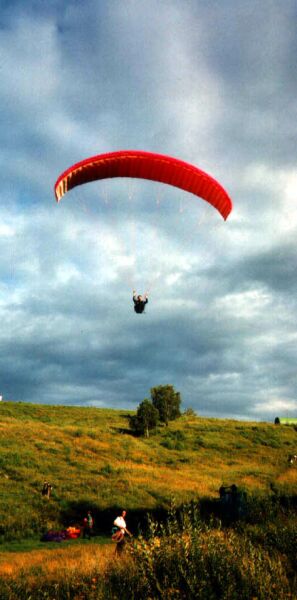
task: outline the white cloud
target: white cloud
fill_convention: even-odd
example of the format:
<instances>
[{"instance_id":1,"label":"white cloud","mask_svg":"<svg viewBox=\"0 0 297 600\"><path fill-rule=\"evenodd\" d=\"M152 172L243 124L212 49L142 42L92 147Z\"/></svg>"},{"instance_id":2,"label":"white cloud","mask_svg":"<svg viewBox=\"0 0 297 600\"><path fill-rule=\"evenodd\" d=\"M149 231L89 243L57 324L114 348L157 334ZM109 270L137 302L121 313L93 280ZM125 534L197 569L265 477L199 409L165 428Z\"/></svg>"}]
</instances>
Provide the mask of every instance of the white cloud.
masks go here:
<instances>
[{"instance_id":1,"label":"white cloud","mask_svg":"<svg viewBox=\"0 0 297 600\"><path fill-rule=\"evenodd\" d=\"M52 21L36 18L29 18L23 15L17 16L12 25L2 32L0 44L0 53L3 58L1 66L2 71L1 75L6 84L1 87L1 97L17 112L26 106L27 110L34 109L36 117L43 105L55 100L60 80L60 73L57 49L56 28ZM28 113L28 118L32 118L32 113Z\"/></svg>"},{"instance_id":2,"label":"white cloud","mask_svg":"<svg viewBox=\"0 0 297 600\"><path fill-rule=\"evenodd\" d=\"M226 316L230 316L232 315L237 319L242 319L251 320L260 315L272 304L272 298L268 293L261 289L255 289L244 292L228 294L216 300L215 305L217 310L221 312Z\"/></svg>"},{"instance_id":3,"label":"white cloud","mask_svg":"<svg viewBox=\"0 0 297 600\"><path fill-rule=\"evenodd\" d=\"M293 399L282 397L284 398L270 396L270 390L266 390L266 401L258 402L255 405L252 410L253 413L262 415L269 414L275 414L275 416L280 416L295 415L297 408L297 401L291 400Z\"/></svg>"},{"instance_id":4,"label":"white cloud","mask_svg":"<svg viewBox=\"0 0 297 600\"><path fill-rule=\"evenodd\" d=\"M13 237L15 234L15 229L11 224L5 223L0 223L0 237Z\"/></svg>"},{"instance_id":5,"label":"white cloud","mask_svg":"<svg viewBox=\"0 0 297 600\"><path fill-rule=\"evenodd\" d=\"M296 362L296 308L292 289L294 281L297 178L292 162L291 141L294 137L295 85L292 77L294 52L293 21L289 4L280 11L275 2L257 12L237 5L199 6L194 2L128 0L124 2L97 3L89 0L82 6L64 3L14 5L3 9L0 46L1 60L1 177L0 242L1 376L6 396L29 399L134 406L153 384L174 382L193 406L215 414L265 417L272 411L290 406L293 411L296 380L287 377ZM87 156L110 150L134 147L157 151L190 160L219 179L232 195L235 210L225 224L209 206L166 185L161 195L150 183L136 182L133 195L123 180L108 182L106 198L103 187L95 184L75 189L56 207L52 187L60 172ZM130 293L134 285L142 292L149 286L151 293L145 317L135 318ZM38 368L40 386L30 380L32 365ZM271 399L267 403L262 391L264 387Z\"/></svg>"}]
</instances>

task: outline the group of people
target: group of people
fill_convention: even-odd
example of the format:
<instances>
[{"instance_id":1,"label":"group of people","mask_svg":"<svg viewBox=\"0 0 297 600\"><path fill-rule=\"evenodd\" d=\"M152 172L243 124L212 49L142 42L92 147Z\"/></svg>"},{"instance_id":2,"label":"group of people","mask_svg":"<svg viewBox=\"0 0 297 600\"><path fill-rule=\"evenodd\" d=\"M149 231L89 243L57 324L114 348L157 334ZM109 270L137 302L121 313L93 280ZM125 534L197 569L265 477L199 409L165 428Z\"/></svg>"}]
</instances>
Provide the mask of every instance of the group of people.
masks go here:
<instances>
[{"instance_id":1,"label":"group of people","mask_svg":"<svg viewBox=\"0 0 297 600\"><path fill-rule=\"evenodd\" d=\"M127 528L126 521L125 519L127 514L125 510L123 510L120 516L116 517L113 523L112 534L112 541L116 543L115 554L121 554L124 548L125 542L125 537L126 533L130 538L132 535ZM83 538L86 539L86 538L91 539L93 532L94 520L90 510L87 514L83 521Z\"/></svg>"},{"instance_id":2,"label":"group of people","mask_svg":"<svg viewBox=\"0 0 297 600\"><path fill-rule=\"evenodd\" d=\"M116 543L115 553L118 555L122 553L125 543L125 536L126 534L132 537L132 535L128 529L125 520L127 512L124 509L121 514L115 519L113 523L112 534L112 541ZM94 527L94 520L90 510L89 510L83 520L82 529L82 535L83 539L90 539L94 535L93 531ZM46 480L43 485L42 491L42 495L48 498L50 498L52 487Z\"/></svg>"},{"instance_id":3,"label":"group of people","mask_svg":"<svg viewBox=\"0 0 297 600\"><path fill-rule=\"evenodd\" d=\"M112 541L116 543L115 553L118 555L122 553L125 543L125 537L126 533L131 538L133 536L127 528L126 522L125 518L127 513L124 509L121 514L115 519L113 523L112 534ZM83 520L82 530L82 534L83 539L89 539L93 536L94 520L90 510L89 510L86 517ZM42 490L42 495L49 498L51 493L52 487L48 482L44 482Z\"/></svg>"}]
</instances>

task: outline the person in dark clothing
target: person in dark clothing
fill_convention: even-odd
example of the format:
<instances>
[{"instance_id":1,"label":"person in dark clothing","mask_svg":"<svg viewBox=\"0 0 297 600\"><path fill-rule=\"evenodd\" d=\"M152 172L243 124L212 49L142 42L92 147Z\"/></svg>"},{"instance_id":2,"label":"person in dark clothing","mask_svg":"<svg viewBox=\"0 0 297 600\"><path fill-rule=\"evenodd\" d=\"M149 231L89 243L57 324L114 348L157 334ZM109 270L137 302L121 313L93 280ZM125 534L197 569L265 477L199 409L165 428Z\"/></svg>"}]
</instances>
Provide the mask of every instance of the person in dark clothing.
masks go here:
<instances>
[{"instance_id":1,"label":"person in dark clothing","mask_svg":"<svg viewBox=\"0 0 297 600\"><path fill-rule=\"evenodd\" d=\"M140 295L136 295L136 291L134 289L133 293L134 311L138 314L140 314L144 312L145 308L145 306L148 302L147 294L143 295L145 296Z\"/></svg>"},{"instance_id":2,"label":"person in dark clothing","mask_svg":"<svg viewBox=\"0 0 297 600\"><path fill-rule=\"evenodd\" d=\"M48 482L44 482L42 490L42 496L48 496L48 484L49 486Z\"/></svg>"},{"instance_id":3,"label":"person in dark clothing","mask_svg":"<svg viewBox=\"0 0 297 600\"><path fill-rule=\"evenodd\" d=\"M49 499L51 495L52 489L53 489L51 485L47 482L45 481L43 485L42 492L41 492L43 497L44 496L48 498Z\"/></svg>"},{"instance_id":4,"label":"person in dark clothing","mask_svg":"<svg viewBox=\"0 0 297 600\"><path fill-rule=\"evenodd\" d=\"M84 518L83 523L83 538L87 538L87 536L90 540L93 533L93 529L94 521L90 511L88 511L87 515L88 516Z\"/></svg>"}]
</instances>

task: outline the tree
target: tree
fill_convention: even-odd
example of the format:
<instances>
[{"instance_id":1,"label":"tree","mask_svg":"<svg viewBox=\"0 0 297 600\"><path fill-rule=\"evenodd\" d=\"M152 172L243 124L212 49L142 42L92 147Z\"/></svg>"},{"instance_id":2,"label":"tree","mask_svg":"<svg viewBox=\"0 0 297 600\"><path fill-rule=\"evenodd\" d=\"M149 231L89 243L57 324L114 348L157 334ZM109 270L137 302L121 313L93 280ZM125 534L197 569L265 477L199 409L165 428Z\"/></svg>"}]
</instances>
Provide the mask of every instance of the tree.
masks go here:
<instances>
[{"instance_id":1,"label":"tree","mask_svg":"<svg viewBox=\"0 0 297 600\"><path fill-rule=\"evenodd\" d=\"M156 407L154 407L151 401L145 398L138 407L137 412L135 416L130 417L130 426L133 430L139 434L149 437L149 431L155 428L158 422L159 418L159 412Z\"/></svg>"},{"instance_id":2,"label":"tree","mask_svg":"<svg viewBox=\"0 0 297 600\"><path fill-rule=\"evenodd\" d=\"M170 420L173 420L180 416L180 406L181 400L180 393L175 391L173 385L161 385L151 389L151 397L153 406L158 410L159 414L159 419L167 425Z\"/></svg>"}]
</instances>

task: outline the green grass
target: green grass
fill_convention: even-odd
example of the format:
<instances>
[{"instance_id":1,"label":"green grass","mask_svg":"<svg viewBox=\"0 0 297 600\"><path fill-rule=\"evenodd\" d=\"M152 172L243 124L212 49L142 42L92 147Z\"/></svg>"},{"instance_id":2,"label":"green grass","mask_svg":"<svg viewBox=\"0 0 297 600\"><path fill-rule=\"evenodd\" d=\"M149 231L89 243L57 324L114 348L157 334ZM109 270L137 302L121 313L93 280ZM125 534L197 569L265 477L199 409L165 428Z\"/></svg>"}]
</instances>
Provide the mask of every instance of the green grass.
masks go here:
<instances>
[{"instance_id":1,"label":"green grass","mask_svg":"<svg viewBox=\"0 0 297 600\"><path fill-rule=\"evenodd\" d=\"M30 552L34 550L45 550L43 549L55 551L58 548L72 546L70 545L77 546L78 544L89 545L95 544L98 545L104 545L110 543L110 536L100 535L102 536L95 536L89 540L90 539L74 539L65 540L62 542L53 542L47 543L40 541L40 537L34 537L17 541L3 542L0 547L0 555L3 553L9 553Z\"/></svg>"},{"instance_id":2,"label":"green grass","mask_svg":"<svg viewBox=\"0 0 297 600\"><path fill-rule=\"evenodd\" d=\"M296 568L297 521L295 512L283 510L280 504L272 500L265 502L253 498L252 513L232 527L222 527L218 520L207 523L201 519L200 508L196 503L176 509L172 506L165 521L160 523L152 518L145 536L141 535L131 540L118 561L112 543L100 546L94 541L84 544L80 542L63 545L51 552L40 547L31 553L24 551L19 554L0 555L1 585L1 600L49 600L55 598L62 600L112 600L119 598L126 600L145 598L164 600L249 600L253 599L264 600L295 600L297 587Z\"/></svg>"},{"instance_id":3,"label":"green grass","mask_svg":"<svg viewBox=\"0 0 297 600\"><path fill-rule=\"evenodd\" d=\"M255 490L270 495L272 487L280 493L296 494L297 468L288 466L287 455L296 452L296 431L291 427L282 427L267 423L249 423L237 421L199 418L193 415L184 416L166 426L159 426L149 439L133 437L129 430L129 416L133 412L90 408L51 406L1 402L0 410L0 541L21 539L35 536L46 529L62 527L62 515L73 514L81 521L87 506L100 511L123 506L130 511L147 510L169 506L172 496L180 503L207 496L217 497L219 486L234 483L251 491ZM48 501L40 496L44 479L53 485L53 497Z\"/></svg>"}]
</instances>

